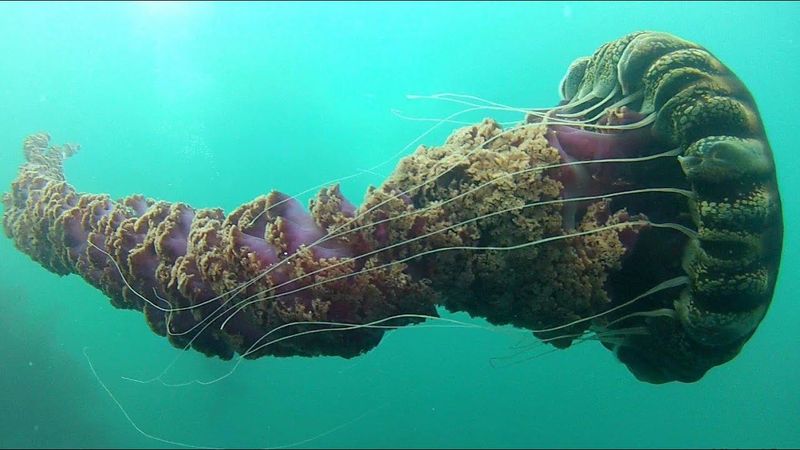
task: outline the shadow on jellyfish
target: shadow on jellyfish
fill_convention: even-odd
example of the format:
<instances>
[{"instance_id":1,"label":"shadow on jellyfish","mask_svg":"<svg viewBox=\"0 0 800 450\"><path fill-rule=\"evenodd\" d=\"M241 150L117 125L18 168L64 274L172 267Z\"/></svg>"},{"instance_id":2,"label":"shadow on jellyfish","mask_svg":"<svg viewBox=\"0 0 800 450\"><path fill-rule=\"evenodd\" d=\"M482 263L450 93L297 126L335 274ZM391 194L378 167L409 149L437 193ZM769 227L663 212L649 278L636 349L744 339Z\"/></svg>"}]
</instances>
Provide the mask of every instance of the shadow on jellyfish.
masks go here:
<instances>
[{"instance_id":1,"label":"shadow on jellyfish","mask_svg":"<svg viewBox=\"0 0 800 450\"><path fill-rule=\"evenodd\" d=\"M772 297L781 256L782 215L772 154L754 100L740 80L705 48L664 32L635 32L602 46L591 56L574 60L560 84L562 102L553 108L523 109L462 95L446 94L431 97L466 107L443 122L470 111L512 111L525 118L507 128L490 119L458 129L440 147L421 147L401 161L381 186L369 188L360 207L345 199L336 184L321 189L306 209L293 197L274 191L226 213L134 195L117 201L104 194L81 194L64 180L63 161L79 149L75 145L50 146L48 134L32 134L23 143L26 161L5 200L4 229L18 248L47 269L61 275L76 273L106 294L116 308L141 310L150 329L176 346L239 362L264 356L357 356L375 347L388 330L428 321L451 321L437 316L437 306L529 331L542 341L561 349L586 339L598 339L640 380L651 383L696 382L710 369L735 357L763 319Z\"/></svg>"}]
</instances>

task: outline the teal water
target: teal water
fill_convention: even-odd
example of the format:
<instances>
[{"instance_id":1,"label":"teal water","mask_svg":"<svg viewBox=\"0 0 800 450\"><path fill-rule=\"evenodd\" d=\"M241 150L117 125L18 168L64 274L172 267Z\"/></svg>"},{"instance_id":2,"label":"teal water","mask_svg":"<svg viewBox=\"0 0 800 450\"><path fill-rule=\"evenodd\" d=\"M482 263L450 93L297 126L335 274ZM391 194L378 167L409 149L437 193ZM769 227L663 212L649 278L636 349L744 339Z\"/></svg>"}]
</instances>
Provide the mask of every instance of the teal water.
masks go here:
<instances>
[{"instance_id":1,"label":"teal water","mask_svg":"<svg viewBox=\"0 0 800 450\"><path fill-rule=\"evenodd\" d=\"M178 387L135 383L124 378L152 379L180 355L165 381L213 380L234 365L176 349L149 331L140 314L113 309L103 295L74 276L58 278L15 250L10 240L0 237L0 447L177 447L165 441L208 447L800 447L800 353L797 348L798 241L794 232L800 213L794 200L800 193L797 124L800 78L800 3L622 3L120 3L116 4L0 3L0 183L6 191L22 161L21 141L29 133L48 130L55 143L77 142L83 149L65 165L69 181L83 192L106 192L118 197L134 193L228 211L273 188L292 194L339 177L363 173L341 184L346 197L358 202L369 184L378 184L392 170L404 146L432 125L398 116L443 117L457 109L451 104L406 98L407 94L465 93L520 107L549 106L558 102L557 86L570 61L634 30L664 30L705 46L740 76L756 98L775 153L786 228L781 276L770 312L740 355L693 384L648 385L637 381L610 353L593 342L514 364L492 366L491 359L513 354L520 334L482 330L411 327L388 334L377 348L360 358L270 359L243 362L233 375L215 384ZM448 125L422 139L424 144L439 145L454 127ZM512 121L517 116L482 113L463 119L476 122L486 114ZM442 313L449 318L484 324L465 315ZM535 356L547 348L538 347L523 356Z\"/></svg>"}]
</instances>

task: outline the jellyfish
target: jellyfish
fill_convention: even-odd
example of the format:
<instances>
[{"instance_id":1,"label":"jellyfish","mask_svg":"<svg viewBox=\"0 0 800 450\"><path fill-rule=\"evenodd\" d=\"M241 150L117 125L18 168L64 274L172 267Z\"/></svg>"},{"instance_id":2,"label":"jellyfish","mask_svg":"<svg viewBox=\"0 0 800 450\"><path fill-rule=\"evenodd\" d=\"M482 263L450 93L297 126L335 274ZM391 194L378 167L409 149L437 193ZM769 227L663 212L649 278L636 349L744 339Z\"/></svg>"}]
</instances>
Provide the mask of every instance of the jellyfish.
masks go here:
<instances>
[{"instance_id":1,"label":"jellyfish","mask_svg":"<svg viewBox=\"0 0 800 450\"><path fill-rule=\"evenodd\" d=\"M377 346L386 331L437 317L437 306L527 330L543 341L562 349L592 333L642 382L696 382L710 369L734 358L753 334L771 303L781 257L782 217L773 156L754 99L740 80L705 48L664 32L635 32L600 47L592 56L575 59L560 84L561 103L551 108L519 109L471 97L450 95L447 99L478 108L515 110L524 115L519 123L505 128L491 118L456 130L440 147L421 147L400 161L392 174L379 186L369 188L360 207L345 198L336 184L321 189L306 208L295 198L274 190L229 212L135 195L116 200L105 194L80 193L65 180L62 164L79 149L77 145L53 146L45 132L24 139L25 161L4 200L3 228L16 247L52 273L78 275L109 297L114 307L141 311L150 329L174 345L224 359L272 356L357 356Z\"/></svg>"}]
</instances>

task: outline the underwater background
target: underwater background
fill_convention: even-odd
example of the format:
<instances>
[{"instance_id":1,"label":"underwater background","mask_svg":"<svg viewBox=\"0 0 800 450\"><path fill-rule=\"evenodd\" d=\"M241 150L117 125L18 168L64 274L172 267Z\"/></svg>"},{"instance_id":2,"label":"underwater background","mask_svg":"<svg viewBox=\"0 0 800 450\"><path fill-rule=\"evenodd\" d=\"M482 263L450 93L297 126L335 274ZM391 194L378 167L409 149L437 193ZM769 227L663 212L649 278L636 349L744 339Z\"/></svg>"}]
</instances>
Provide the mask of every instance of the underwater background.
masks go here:
<instances>
[{"instance_id":1,"label":"underwater background","mask_svg":"<svg viewBox=\"0 0 800 450\"><path fill-rule=\"evenodd\" d=\"M458 105L406 97L446 92L468 94L519 107L546 107L558 103L558 83L572 60L635 30L665 31L705 46L745 82L757 101L776 160L786 228L781 272L772 306L757 332L735 360L711 370L698 383L654 385L639 382L596 341L555 352L507 326L482 329L409 327L388 333L378 347L359 358L266 358L245 362L221 382L174 387L129 381L152 379L180 356L163 380L172 383L215 379L236 364L177 349L148 329L140 312L116 310L103 295L76 276L58 278L15 249L9 238L0 238L0 447L63 447L287 447L800 447L800 374L797 235L800 162L797 118L800 114L800 3L601 3L4 3L0 5L0 191L8 191L23 157L20 144L27 134L47 130L55 143L80 143L81 151L66 163L67 179L81 192L109 193L116 198L135 193L199 207L221 207L228 211L274 188L293 195L340 177L361 174L341 183L344 195L358 204L369 185L378 185L417 144L404 148L433 124L408 118L441 118L458 110ZM457 125L444 124L418 142L438 146ZM458 118L473 123L486 116L518 121L519 115L489 111ZM485 326L485 321L441 310L443 316Z\"/></svg>"}]
</instances>

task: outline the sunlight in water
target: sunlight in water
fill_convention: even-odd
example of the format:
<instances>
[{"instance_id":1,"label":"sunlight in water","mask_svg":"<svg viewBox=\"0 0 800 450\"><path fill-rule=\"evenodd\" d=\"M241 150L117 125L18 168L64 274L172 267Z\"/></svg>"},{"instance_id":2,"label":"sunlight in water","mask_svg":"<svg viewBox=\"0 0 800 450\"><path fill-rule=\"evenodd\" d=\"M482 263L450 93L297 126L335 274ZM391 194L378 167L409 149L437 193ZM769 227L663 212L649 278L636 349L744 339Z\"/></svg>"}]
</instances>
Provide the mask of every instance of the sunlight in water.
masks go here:
<instances>
[{"instance_id":1,"label":"sunlight in water","mask_svg":"<svg viewBox=\"0 0 800 450\"><path fill-rule=\"evenodd\" d=\"M135 3L149 16L166 17L171 17L185 13L187 10L187 6L186 2L178 1L143 1Z\"/></svg>"}]
</instances>

